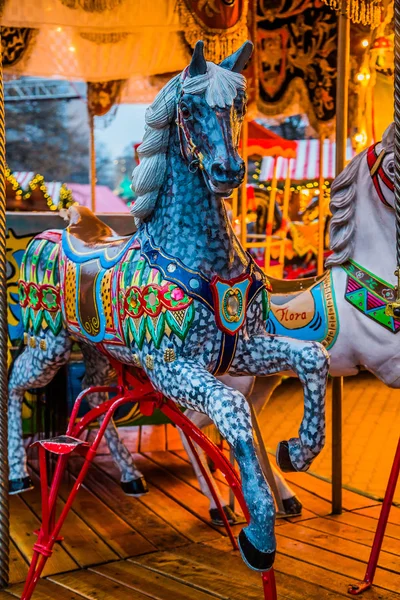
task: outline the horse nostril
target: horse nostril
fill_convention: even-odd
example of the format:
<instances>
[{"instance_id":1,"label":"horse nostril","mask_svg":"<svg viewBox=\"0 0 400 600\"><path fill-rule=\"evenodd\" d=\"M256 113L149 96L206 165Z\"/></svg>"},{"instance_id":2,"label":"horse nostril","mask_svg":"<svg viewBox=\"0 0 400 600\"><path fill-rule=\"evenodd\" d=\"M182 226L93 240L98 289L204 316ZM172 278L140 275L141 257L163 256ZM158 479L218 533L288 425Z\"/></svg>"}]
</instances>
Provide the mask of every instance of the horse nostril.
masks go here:
<instances>
[{"instance_id":1,"label":"horse nostril","mask_svg":"<svg viewBox=\"0 0 400 600\"><path fill-rule=\"evenodd\" d=\"M227 171L223 164L219 162L214 162L211 169L211 173L216 182L222 183L226 183L225 182L227 178Z\"/></svg>"}]
</instances>

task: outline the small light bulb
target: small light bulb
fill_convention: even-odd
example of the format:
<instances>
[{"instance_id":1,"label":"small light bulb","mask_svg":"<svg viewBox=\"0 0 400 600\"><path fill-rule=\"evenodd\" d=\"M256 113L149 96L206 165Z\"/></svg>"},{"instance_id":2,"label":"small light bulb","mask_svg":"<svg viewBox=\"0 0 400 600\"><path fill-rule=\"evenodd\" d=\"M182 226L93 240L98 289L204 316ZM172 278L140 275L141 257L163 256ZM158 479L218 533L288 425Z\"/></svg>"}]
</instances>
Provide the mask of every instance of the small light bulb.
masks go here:
<instances>
[{"instance_id":1,"label":"small light bulb","mask_svg":"<svg viewBox=\"0 0 400 600\"><path fill-rule=\"evenodd\" d=\"M362 47L366 48L369 46L369 42L368 39L363 39L361 43Z\"/></svg>"},{"instance_id":2,"label":"small light bulb","mask_svg":"<svg viewBox=\"0 0 400 600\"><path fill-rule=\"evenodd\" d=\"M70 52L75 52L76 50L77 49L73 46L70 46L69 49Z\"/></svg>"}]
</instances>

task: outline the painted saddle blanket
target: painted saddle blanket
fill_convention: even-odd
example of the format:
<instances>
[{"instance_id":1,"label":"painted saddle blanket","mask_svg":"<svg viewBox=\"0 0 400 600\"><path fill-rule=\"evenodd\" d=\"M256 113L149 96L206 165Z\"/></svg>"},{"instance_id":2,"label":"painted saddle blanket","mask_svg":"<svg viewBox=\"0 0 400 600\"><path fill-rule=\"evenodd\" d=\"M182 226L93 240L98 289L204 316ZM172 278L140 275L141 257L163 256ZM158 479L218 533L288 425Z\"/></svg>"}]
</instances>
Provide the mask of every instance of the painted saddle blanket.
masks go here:
<instances>
[{"instance_id":1,"label":"painted saddle blanket","mask_svg":"<svg viewBox=\"0 0 400 600\"><path fill-rule=\"evenodd\" d=\"M304 279L304 289L298 289L302 284L301 280L292 283L294 290L290 290L290 281L285 282L286 292L282 293L277 292L272 281L272 293L270 299L270 311L267 326L268 333L291 337L300 340L317 341L321 343L328 349L333 345L338 334L339 325L331 272L327 271L323 277L309 287Z\"/></svg>"}]
</instances>

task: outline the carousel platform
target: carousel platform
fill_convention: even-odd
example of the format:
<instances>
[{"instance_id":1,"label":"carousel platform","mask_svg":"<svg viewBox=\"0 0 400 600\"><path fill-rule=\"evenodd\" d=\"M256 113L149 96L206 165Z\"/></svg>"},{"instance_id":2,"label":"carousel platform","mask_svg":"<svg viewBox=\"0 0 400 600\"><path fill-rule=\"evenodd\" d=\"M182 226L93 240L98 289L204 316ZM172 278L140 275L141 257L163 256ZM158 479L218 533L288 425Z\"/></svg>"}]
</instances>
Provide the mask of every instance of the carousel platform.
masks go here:
<instances>
[{"instance_id":1,"label":"carousel platform","mask_svg":"<svg viewBox=\"0 0 400 600\"><path fill-rule=\"evenodd\" d=\"M149 483L150 493L139 499L125 497L118 483L118 474L104 445L92 468L62 531L64 539L57 547L33 596L33 600L150 600L260 600L262 596L259 576L244 565L238 554L232 551L223 530L209 525L207 501L200 492L176 430L171 426L160 425L155 427L132 428L120 431ZM345 489L343 496L345 512L340 516L330 516L330 484L307 474L294 474L288 478L303 502L304 508L302 517L277 521L278 556L275 564L279 600L335 600L346 597L347 584L362 580L380 509L380 503ZM40 498L36 460L31 452L30 465L36 487L34 491L11 498L11 587L0 593L0 600L20 597L40 516ZM370 600L396 600L400 591L400 509L393 506L373 589L364 596ZM73 481L80 458L75 458L62 486L61 506ZM228 490L221 479L221 488Z\"/></svg>"}]
</instances>

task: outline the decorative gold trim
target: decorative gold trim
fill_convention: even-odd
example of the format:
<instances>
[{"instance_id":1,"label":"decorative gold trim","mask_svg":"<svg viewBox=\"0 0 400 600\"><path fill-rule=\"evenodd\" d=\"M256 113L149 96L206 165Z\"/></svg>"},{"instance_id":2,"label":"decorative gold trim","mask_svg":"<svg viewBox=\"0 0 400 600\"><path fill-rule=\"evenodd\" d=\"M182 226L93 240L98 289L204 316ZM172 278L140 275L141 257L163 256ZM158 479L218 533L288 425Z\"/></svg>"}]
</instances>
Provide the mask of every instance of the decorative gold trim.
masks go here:
<instances>
[{"instance_id":1,"label":"decorative gold trim","mask_svg":"<svg viewBox=\"0 0 400 600\"><path fill-rule=\"evenodd\" d=\"M164 362L169 363L171 363L175 361L176 359L176 354L174 349L172 348L167 348L164 352Z\"/></svg>"},{"instance_id":2,"label":"decorative gold trim","mask_svg":"<svg viewBox=\"0 0 400 600\"><path fill-rule=\"evenodd\" d=\"M146 355L145 363L147 368L150 370L154 370L154 359L152 355L148 354L149 355Z\"/></svg>"},{"instance_id":3,"label":"decorative gold trim","mask_svg":"<svg viewBox=\"0 0 400 600\"><path fill-rule=\"evenodd\" d=\"M331 346L335 339L337 335L338 324L337 323L337 316L335 308L335 304L332 289L331 273L329 270L323 281L324 296L325 296L327 312L328 324L328 331L326 336L324 340L322 340L322 345L327 348Z\"/></svg>"},{"instance_id":4,"label":"decorative gold trim","mask_svg":"<svg viewBox=\"0 0 400 600\"><path fill-rule=\"evenodd\" d=\"M206 26L188 7L185 0L178 0L177 5L186 40L192 49L200 38L204 43L204 52L206 60L218 63L225 58L234 52L248 39L247 16L248 2L244 2L242 13L237 23L229 29L213 29Z\"/></svg>"},{"instance_id":5,"label":"decorative gold trim","mask_svg":"<svg viewBox=\"0 0 400 600\"><path fill-rule=\"evenodd\" d=\"M123 0L60 0L63 5L69 8L74 9L81 9L87 12L96 12L100 13L108 10L112 10L116 8L122 4Z\"/></svg>"},{"instance_id":6,"label":"decorative gold trim","mask_svg":"<svg viewBox=\"0 0 400 600\"><path fill-rule=\"evenodd\" d=\"M361 24L365 26L369 26L373 29L379 26L381 22L381 13L383 9L383 4L382 0L323 0L324 3L334 10L338 11L345 7L347 15L352 22L357 24Z\"/></svg>"},{"instance_id":7,"label":"decorative gold trim","mask_svg":"<svg viewBox=\"0 0 400 600\"><path fill-rule=\"evenodd\" d=\"M80 32L80 37L85 40L91 42L98 44L115 44L127 38L131 34L128 32L118 32L106 33L84 32Z\"/></svg>"},{"instance_id":8,"label":"decorative gold trim","mask_svg":"<svg viewBox=\"0 0 400 600\"><path fill-rule=\"evenodd\" d=\"M311 126L321 135L329 137L335 132L335 119L325 122L319 121L315 114L314 108L309 98L306 85L303 80L297 77L290 82L286 91L281 99L275 102L265 103L259 95L258 104L259 109L264 115L274 117L284 113L293 103L297 99L293 96L297 93L299 97L299 101L295 103L300 105L304 112L309 118Z\"/></svg>"}]
</instances>

